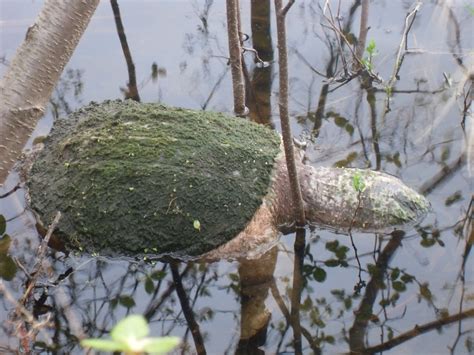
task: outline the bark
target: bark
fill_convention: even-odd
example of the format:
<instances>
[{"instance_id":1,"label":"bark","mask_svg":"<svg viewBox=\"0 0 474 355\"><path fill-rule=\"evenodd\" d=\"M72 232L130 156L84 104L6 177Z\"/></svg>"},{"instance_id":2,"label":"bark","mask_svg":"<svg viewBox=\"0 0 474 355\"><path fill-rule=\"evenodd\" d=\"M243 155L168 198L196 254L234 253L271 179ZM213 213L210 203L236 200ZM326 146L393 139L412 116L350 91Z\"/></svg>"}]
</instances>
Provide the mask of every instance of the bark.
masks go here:
<instances>
[{"instance_id":1,"label":"bark","mask_svg":"<svg viewBox=\"0 0 474 355\"><path fill-rule=\"evenodd\" d=\"M45 110L45 107L58 80L88 24L100 0L47 0L44 5L35 22L28 30L24 41L17 51L0 83L0 186L4 183L12 166L19 157L22 149Z\"/></svg>"},{"instance_id":2,"label":"bark","mask_svg":"<svg viewBox=\"0 0 474 355\"><path fill-rule=\"evenodd\" d=\"M244 78L242 68L242 53L239 23L239 13L238 0L227 0L226 3L227 13L228 35L230 62L232 76L234 103L234 111L237 116L243 116L246 114L245 99L245 89Z\"/></svg>"},{"instance_id":3,"label":"bark","mask_svg":"<svg viewBox=\"0 0 474 355\"><path fill-rule=\"evenodd\" d=\"M140 99L138 91L136 76L135 67L130 50L129 48L122 21L119 6L117 0L111 0L111 5L114 15L115 22L120 42L124 55L126 61L129 78L128 87L128 92L126 93L126 97L134 100L140 102Z\"/></svg>"},{"instance_id":4,"label":"bark","mask_svg":"<svg viewBox=\"0 0 474 355\"><path fill-rule=\"evenodd\" d=\"M368 26L369 8L369 0L362 0L360 25L359 34L357 45L355 51L357 58L362 59L364 54L367 36L369 28ZM359 69L360 67L359 62L355 61L355 69Z\"/></svg>"},{"instance_id":5,"label":"bark","mask_svg":"<svg viewBox=\"0 0 474 355\"><path fill-rule=\"evenodd\" d=\"M265 67L254 67L251 83L251 94L247 99L251 121L271 126L271 96L272 74L272 65ZM263 60L269 62L273 61L273 50L271 32L271 4L270 0L251 0L251 28L253 48L257 51L259 57Z\"/></svg>"},{"instance_id":6,"label":"bark","mask_svg":"<svg viewBox=\"0 0 474 355\"><path fill-rule=\"evenodd\" d=\"M305 223L305 217L303 201L296 168L290 123L289 123L288 100L288 60L286 38L286 28L285 24L286 14L291 6L294 2L294 0L289 1L285 8L282 8L282 0L275 0L276 21L277 29L277 35L279 62L279 84L280 88L279 103L280 116L285 155L286 159L289 178L291 190L293 207L295 219L298 225L303 226Z\"/></svg>"}]
</instances>

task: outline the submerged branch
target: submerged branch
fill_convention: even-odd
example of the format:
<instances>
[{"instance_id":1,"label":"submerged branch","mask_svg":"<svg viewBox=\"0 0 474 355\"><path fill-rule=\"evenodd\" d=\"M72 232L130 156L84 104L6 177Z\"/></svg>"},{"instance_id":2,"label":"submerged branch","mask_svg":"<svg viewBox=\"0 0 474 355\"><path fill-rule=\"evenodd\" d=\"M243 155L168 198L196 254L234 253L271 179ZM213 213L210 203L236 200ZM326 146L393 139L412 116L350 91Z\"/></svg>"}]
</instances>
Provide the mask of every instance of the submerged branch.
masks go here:
<instances>
[{"instance_id":1,"label":"submerged branch","mask_svg":"<svg viewBox=\"0 0 474 355\"><path fill-rule=\"evenodd\" d=\"M432 330L441 328L442 326L462 320L468 318L474 317L474 308L466 311L449 316L421 325L417 325L411 330L401 334L384 343L371 347L365 349L365 353L376 353L388 350L402 343L412 339L424 333Z\"/></svg>"},{"instance_id":2,"label":"submerged branch","mask_svg":"<svg viewBox=\"0 0 474 355\"><path fill-rule=\"evenodd\" d=\"M178 267L179 264L175 262L171 262L170 266L174 283L179 300L184 314L189 328L190 328L192 336L193 337L197 353L201 355L206 354L206 350L204 345L204 341L200 329L199 324L196 322L193 311L190 305L188 297L184 289Z\"/></svg>"}]
</instances>

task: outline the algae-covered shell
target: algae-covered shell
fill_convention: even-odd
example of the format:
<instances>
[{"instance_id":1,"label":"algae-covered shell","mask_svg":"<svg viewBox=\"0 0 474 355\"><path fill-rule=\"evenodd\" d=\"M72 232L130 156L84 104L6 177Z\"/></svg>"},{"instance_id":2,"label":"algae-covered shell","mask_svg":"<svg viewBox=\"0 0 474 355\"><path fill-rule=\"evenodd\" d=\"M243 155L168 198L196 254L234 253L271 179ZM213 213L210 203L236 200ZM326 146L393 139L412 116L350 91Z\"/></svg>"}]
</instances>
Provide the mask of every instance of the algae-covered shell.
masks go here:
<instances>
[{"instance_id":1,"label":"algae-covered shell","mask_svg":"<svg viewBox=\"0 0 474 355\"><path fill-rule=\"evenodd\" d=\"M49 224L57 210L63 215L57 229L69 246L92 252L132 254L147 252L158 253L178 252L188 255L198 255L215 248L236 236L247 225L267 193L275 160L280 150L280 138L275 132L263 126L222 114L171 108L156 104L141 104L130 101L112 101L99 104L92 104L56 122L29 174L28 183L31 205L44 224Z\"/></svg>"}]
</instances>

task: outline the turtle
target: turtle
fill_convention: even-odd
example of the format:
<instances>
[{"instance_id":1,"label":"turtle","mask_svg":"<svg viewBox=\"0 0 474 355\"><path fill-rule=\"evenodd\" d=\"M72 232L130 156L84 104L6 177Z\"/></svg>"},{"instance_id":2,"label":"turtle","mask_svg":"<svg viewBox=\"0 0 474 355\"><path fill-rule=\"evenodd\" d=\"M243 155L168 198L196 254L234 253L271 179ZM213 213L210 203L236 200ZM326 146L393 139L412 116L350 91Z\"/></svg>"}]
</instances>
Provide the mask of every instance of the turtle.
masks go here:
<instances>
[{"instance_id":1,"label":"turtle","mask_svg":"<svg viewBox=\"0 0 474 355\"><path fill-rule=\"evenodd\" d=\"M55 232L70 249L105 255L135 256L145 253L183 257L193 257L255 250L276 240L280 230L293 224L293 208L286 165L280 135L271 128L223 113L176 108L154 103L115 100L90 104L55 122L27 173L26 182L29 204L40 222L46 226L58 210L63 214ZM431 207L425 198L393 176L382 172L352 168L316 167L304 164L297 149L297 169L304 202L307 224L346 232L351 230L372 231L392 230L419 221Z\"/></svg>"}]
</instances>

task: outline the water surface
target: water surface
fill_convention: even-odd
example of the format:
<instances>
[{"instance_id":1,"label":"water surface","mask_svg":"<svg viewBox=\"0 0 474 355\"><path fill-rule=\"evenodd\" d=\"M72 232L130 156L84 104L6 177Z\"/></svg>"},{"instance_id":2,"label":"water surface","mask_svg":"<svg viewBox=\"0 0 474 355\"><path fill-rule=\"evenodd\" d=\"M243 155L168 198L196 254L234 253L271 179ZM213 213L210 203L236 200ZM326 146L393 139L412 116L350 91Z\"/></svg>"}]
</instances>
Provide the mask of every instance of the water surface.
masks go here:
<instances>
[{"instance_id":1,"label":"water surface","mask_svg":"<svg viewBox=\"0 0 474 355\"><path fill-rule=\"evenodd\" d=\"M473 315L474 299L471 246L473 242L472 209L472 131L472 112L467 107L472 82L468 78L473 65L473 9L465 1L423 2L408 35L408 48L387 108L387 93L382 84L363 82L359 76L347 82L338 40L324 16L324 1L297 1L288 14L288 30L291 122L294 136L309 143L306 161L315 166L344 166L377 169L397 176L430 199L433 210L421 224L405 231L405 235L353 234L361 266L361 275L349 236L317 228L307 230L304 241L293 234L282 236L278 245L258 260L221 261L213 263L169 263L62 254L48 250L45 275L40 278L30 303L39 321L50 315L53 325L38 336L35 352L46 353L82 353L77 341L81 336L106 337L113 325L127 314L142 313L149 319L153 335L178 335L185 342L179 352L190 353L206 350L209 354L238 353L296 353L301 347L302 353L344 353L362 346L370 349L381 344L388 354L462 354L474 351ZM119 1L122 19L135 66L141 100L189 108L231 112L233 105L226 36L225 1ZM47 134L55 118L91 101L122 98L129 78L109 1L102 1L59 83L48 112L38 126L35 135ZM278 68L274 14L265 11L270 1L241 1L242 30L251 37L244 45L258 49L261 57L272 65L259 69L249 51L245 55L250 90L248 103L252 119L279 128L278 103ZM10 243L4 236L0 243L0 271L6 288L16 300L25 292L26 270L33 270L39 239L32 214L26 208L22 189L0 201L0 213L6 217ZM406 14L414 8L412 1L371 1L369 10L367 43L373 39L377 52L372 61L373 70L387 83L393 75L396 55L402 40ZM5 59L0 68L2 73L41 7L42 1L4 1L0 1L0 57ZM4 295L0 296L0 352L17 350L20 342L14 321L12 304ZM358 37L361 11L359 2L343 1L338 13L338 2L331 1L332 16L346 32ZM18 176L11 174L4 191L16 185ZM158 76L152 77L152 64L156 63ZM342 44L347 60L352 56L346 46ZM425 331L408 333L417 325ZM200 333L202 342L191 333Z\"/></svg>"}]
</instances>

